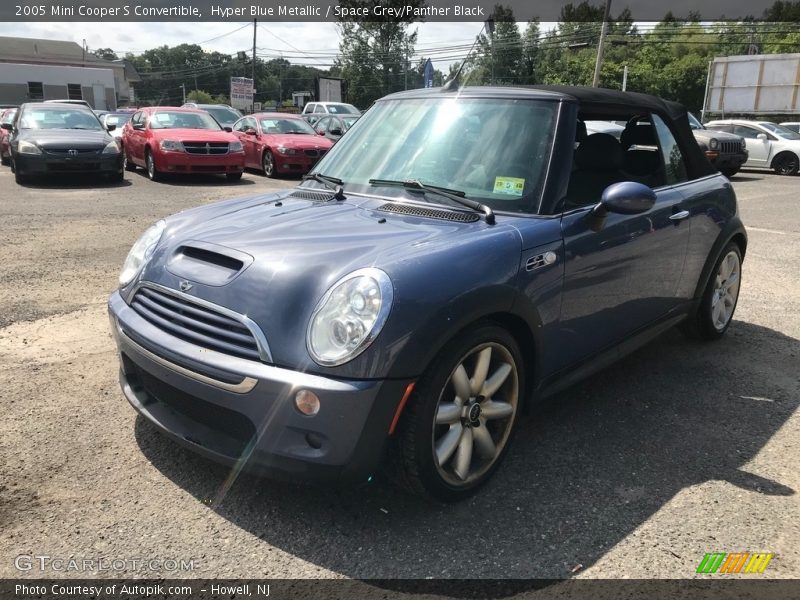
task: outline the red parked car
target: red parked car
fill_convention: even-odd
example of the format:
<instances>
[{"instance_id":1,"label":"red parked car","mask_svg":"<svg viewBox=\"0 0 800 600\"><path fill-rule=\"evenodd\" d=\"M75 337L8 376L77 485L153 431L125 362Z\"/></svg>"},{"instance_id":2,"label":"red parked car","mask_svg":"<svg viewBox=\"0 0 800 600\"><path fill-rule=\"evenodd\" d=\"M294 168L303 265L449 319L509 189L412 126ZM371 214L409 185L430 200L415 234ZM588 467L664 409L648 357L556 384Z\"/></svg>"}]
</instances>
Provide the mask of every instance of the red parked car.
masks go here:
<instances>
[{"instance_id":1,"label":"red parked car","mask_svg":"<svg viewBox=\"0 0 800 600\"><path fill-rule=\"evenodd\" d=\"M9 130L0 129L0 161L4 165L10 164ZM19 108L9 108L0 111L0 125L7 123L12 123Z\"/></svg>"},{"instance_id":2,"label":"red parked car","mask_svg":"<svg viewBox=\"0 0 800 600\"><path fill-rule=\"evenodd\" d=\"M125 167L132 172L139 166L146 168L150 180L159 180L165 173L186 174L198 173L211 174L225 174L228 180L235 181L240 179L244 171L245 155L242 144L235 135L224 129L205 111L194 109L171 107L152 107L139 110L123 128L122 138Z\"/></svg>"},{"instance_id":3,"label":"red parked car","mask_svg":"<svg viewBox=\"0 0 800 600\"><path fill-rule=\"evenodd\" d=\"M258 113L240 118L233 126L233 130L243 144L245 151L245 163L247 167L261 169L268 178L281 174L290 174L301 175L309 172L319 159L332 147L333 143L319 134L299 115L283 113Z\"/></svg>"}]
</instances>

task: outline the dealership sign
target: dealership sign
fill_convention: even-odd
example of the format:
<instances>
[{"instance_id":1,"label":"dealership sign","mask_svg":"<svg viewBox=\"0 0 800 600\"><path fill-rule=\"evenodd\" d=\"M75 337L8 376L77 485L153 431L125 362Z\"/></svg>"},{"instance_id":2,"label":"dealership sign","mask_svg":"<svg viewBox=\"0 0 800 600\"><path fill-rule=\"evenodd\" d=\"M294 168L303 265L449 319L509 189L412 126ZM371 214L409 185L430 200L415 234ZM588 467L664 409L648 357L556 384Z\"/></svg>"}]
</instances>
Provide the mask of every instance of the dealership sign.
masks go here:
<instances>
[{"instance_id":1,"label":"dealership sign","mask_svg":"<svg viewBox=\"0 0 800 600\"><path fill-rule=\"evenodd\" d=\"M253 103L254 92L253 79L238 77L232 77L230 83L230 103L232 107L242 110L249 110Z\"/></svg>"}]
</instances>

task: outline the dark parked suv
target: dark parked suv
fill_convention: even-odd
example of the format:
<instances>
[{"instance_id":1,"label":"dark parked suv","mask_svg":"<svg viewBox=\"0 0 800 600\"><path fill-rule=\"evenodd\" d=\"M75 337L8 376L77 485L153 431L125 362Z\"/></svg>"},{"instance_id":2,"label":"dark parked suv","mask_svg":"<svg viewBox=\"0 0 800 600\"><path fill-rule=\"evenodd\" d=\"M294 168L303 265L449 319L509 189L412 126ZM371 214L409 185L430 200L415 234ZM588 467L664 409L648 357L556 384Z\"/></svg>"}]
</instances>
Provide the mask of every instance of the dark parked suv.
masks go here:
<instances>
[{"instance_id":1,"label":"dark parked suv","mask_svg":"<svg viewBox=\"0 0 800 600\"><path fill-rule=\"evenodd\" d=\"M489 88L407 91L380 99L295 189L225 201L176 214L151 226L131 249L108 307L121 360L120 383L128 402L165 434L203 454L233 466L296 479L365 480L378 469L389 468L407 489L449 500L465 497L486 481L500 464L522 413L534 403L608 365L674 325L706 341L722 337L733 319L747 241L730 182L712 168L695 142L683 106L641 94L573 87ZM603 132L586 136L586 119L621 120L627 124L620 140Z\"/></svg>"},{"instance_id":2,"label":"dark parked suv","mask_svg":"<svg viewBox=\"0 0 800 600\"><path fill-rule=\"evenodd\" d=\"M698 145L715 168L728 177L734 176L748 159L748 154L744 137L721 131L712 131L707 128L689 112L688 117L690 126Z\"/></svg>"}]
</instances>

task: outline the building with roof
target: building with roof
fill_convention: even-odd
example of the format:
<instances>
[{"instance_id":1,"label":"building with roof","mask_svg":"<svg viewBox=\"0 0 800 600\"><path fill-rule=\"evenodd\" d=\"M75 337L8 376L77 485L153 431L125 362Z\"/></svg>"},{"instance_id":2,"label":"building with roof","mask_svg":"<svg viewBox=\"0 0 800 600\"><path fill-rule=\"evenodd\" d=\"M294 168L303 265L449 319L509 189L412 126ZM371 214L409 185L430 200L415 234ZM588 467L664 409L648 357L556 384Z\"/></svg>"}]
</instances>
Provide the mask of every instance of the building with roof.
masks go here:
<instances>
[{"instance_id":1,"label":"building with roof","mask_svg":"<svg viewBox=\"0 0 800 600\"><path fill-rule=\"evenodd\" d=\"M131 63L123 59L112 61L97 57L75 42L32 38L0 37L0 103L18 103L40 99L84 99L97 109L109 109L133 103L133 84L141 79ZM109 71L113 79L112 94L108 92L108 78L97 70ZM76 81L66 81L59 74L59 70L72 77ZM23 90L20 86L20 80L30 84ZM31 78L26 80L26 64ZM32 69L35 67L52 67L48 69ZM98 86L102 83L105 89L101 92ZM88 71L79 76L83 68ZM4 79L11 76L13 81ZM5 99L13 96L14 100Z\"/></svg>"}]
</instances>

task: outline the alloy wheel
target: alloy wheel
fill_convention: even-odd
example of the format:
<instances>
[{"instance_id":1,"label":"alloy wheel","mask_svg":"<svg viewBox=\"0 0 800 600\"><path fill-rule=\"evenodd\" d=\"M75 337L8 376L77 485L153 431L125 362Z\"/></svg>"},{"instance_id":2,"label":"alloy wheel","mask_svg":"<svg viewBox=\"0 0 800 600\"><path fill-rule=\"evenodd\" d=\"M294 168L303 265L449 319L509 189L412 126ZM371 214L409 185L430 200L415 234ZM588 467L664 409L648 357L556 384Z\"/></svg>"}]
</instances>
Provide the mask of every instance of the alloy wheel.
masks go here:
<instances>
[{"instance_id":1,"label":"alloy wheel","mask_svg":"<svg viewBox=\"0 0 800 600\"><path fill-rule=\"evenodd\" d=\"M777 160L775 166L776 172L781 175L793 175L798 172L800 165L797 156L789 153L784 153L784 155Z\"/></svg>"},{"instance_id":2,"label":"alloy wheel","mask_svg":"<svg viewBox=\"0 0 800 600\"><path fill-rule=\"evenodd\" d=\"M435 414L432 444L436 466L441 476L452 485L464 486L479 478L491 468L500 455L509 437L519 402L519 377L515 360L507 348L498 343L491 342L477 345L461 359L449 377L440 395Z\"/></svg>"},{"instance_id":3,"label":"alloy wheel","mask_svg":"<svg viewBox=\"0 0 800 600\"><path fill-rule=\"evenodd\" d=\"M146 156L146 166L149 178L153 181L155 178L155 167L153 158L152 153L148 152Z\"/></svg>"},{"instance_id":4,"label":"alloy wheel","mask_svg":"<svg viewBox=\"0 0 800 600\"><path fill-rule=\"evenodd\" d=\"M741 269L739 255L735 252L729 252L721 262L715 277L714 289L711 301L711 318L713 326L718 331L723 331L732 317L737 301L740 285L740 277Z\"/></svg>"},{"instance_id":5,"label":"alloy wheel","mask_svg":"<svg viewBox=\"0 0 800 600\"><path fill-rule=\"evenodd\" d=\"M262 166L265 176L272 177L274 172L274 157L270 151L265 151L263 157L262 162Z\"/></svg>"}]
</instances>

